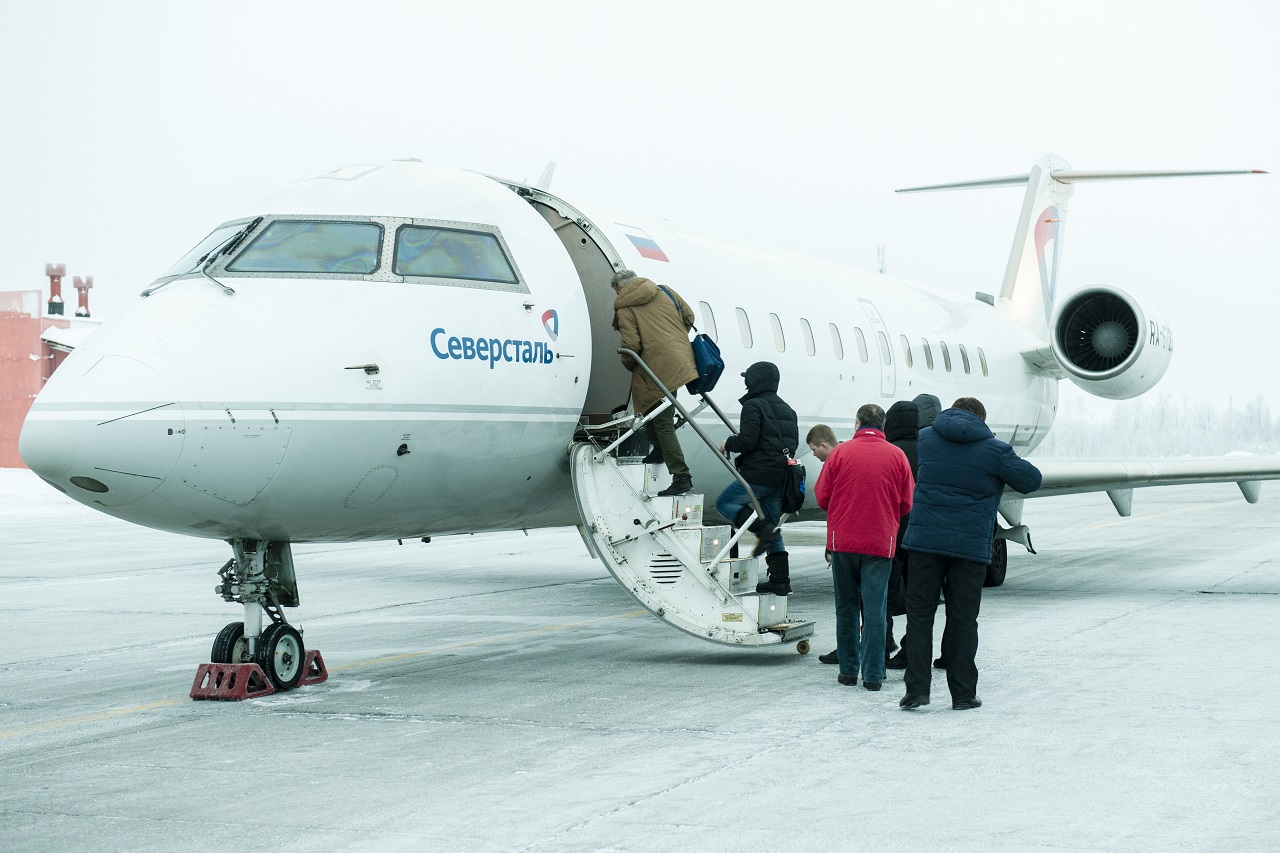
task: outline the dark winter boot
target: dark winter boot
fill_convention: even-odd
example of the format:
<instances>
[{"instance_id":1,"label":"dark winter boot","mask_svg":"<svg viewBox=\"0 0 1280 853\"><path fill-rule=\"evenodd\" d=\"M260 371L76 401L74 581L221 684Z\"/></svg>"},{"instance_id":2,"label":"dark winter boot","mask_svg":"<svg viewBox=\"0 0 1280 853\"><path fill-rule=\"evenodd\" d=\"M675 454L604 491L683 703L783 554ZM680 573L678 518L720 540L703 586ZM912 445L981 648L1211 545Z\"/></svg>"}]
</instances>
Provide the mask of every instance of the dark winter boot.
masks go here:
<instances>
[{"instance_id":1,"label":"dark winter boot","mask_svg":"<svg viewBox=\"0 0 1280 853\"><path fill-rule=\"evenodd\" d=\"M749 531L756 536L756 541L752 551L752 556L758 556L766 551L770 542L774 536L775 529L773 523L766 519L760 518L750 525Z\"/></svg>"},{"instance_id":2,"label":"dark winter boot","mask_svg":"<svg viewBox=\"0 0 1280 853\"><path fill-rule=\"evenodd\" d=\"M785 596L789 594L791 590L789 579L789 556L788 552L783 551L769 554L765 557L769 578L767 582L761 582L757 584L757 592Z\"/></svg>"},{"instance_id":3,"label":"dark winter boot","mask_svg":"<svg viewBox=\"0 0 1280 853\"><path fill-rule=\"evenodd\" d=\"M750 506L743 506L739 511L731 523L735 531L743 527L746 523L747 518L752 514L752 510ZM735 559L739 557L739 546L736 542L731 548L729 556Z\"/></svg>"}]
</instances>

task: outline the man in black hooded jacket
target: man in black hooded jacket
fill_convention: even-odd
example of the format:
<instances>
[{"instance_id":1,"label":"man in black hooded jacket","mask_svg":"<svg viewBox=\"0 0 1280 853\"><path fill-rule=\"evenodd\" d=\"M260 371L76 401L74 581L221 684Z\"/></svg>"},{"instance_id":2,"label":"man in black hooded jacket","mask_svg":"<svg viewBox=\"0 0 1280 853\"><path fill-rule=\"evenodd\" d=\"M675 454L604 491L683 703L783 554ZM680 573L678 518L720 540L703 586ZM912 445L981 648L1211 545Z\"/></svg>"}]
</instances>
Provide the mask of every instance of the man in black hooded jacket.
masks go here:
<instances>
[{"instance_id":1,"label":"man in black hooded jacket","mask_svg":"<svg viewBox=\"0 0 1280 853\"><path fill-rule=\"evenodd\" d=\"M897 536L897 549L894 554L888 589L888 604L886 620L886 668L905 669L905 653L900 653L897 658L890 657L897 648L893 635L893 617L905 615L905 581L907 553L901 546L910 514L902 517ZM916 401L898 401L891 406L886 415L885 431L888 442L902 450L906 456L911 469L913 480L917 473L917 443L919 432L920 409Z\"/></svg>"},{"instance_id":2,"label":"man in black hooded jacket","mask_svg":"<svg viewBox=\"0 0 1280 853\"><path fill-rule=\"evenodd\" d=\"M794 455L799 443L798 418L793 409L777 395L781 372L772 362L756 362L743 373L747 394L739 399L742 406L738 433L726 439L720 447L723 453L739 453L736 466L755 494L766 516L751 525L751 531L758 537L754 555L767 551L766 561L769 579L758 584L757 591L785 595L790 593L788 555L780 532L776 529L781 516L781 499L789 453ZM741 527L752 512L746 491L735 479L716 499L716 509L736 527Z\"/></svg>"}]
</instances>

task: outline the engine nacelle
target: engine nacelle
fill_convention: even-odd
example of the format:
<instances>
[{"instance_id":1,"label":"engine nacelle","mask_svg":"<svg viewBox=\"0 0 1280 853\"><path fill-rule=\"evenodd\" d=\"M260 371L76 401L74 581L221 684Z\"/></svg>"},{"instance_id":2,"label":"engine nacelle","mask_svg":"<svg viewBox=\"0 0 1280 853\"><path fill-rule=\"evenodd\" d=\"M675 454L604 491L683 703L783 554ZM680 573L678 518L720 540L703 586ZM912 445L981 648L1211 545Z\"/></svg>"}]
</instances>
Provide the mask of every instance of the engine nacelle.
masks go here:
<instances>
[{"instance_id":1,"label":"engine nacelle","mask_svg":"<svg viewBox=\"0 0 1280 853\"><path fill-rule=\"evenodd\" d=\"M1111 399L1129 399L1150 390L1166 372L1172 357L1172 333L1168 323L1144 300L1110 285L1094 285L1074 293L1055 308L1050 327L1052 331L1051 347L1057 362L1076 385L1093 395Z\"/></svg>"}]
</instances>

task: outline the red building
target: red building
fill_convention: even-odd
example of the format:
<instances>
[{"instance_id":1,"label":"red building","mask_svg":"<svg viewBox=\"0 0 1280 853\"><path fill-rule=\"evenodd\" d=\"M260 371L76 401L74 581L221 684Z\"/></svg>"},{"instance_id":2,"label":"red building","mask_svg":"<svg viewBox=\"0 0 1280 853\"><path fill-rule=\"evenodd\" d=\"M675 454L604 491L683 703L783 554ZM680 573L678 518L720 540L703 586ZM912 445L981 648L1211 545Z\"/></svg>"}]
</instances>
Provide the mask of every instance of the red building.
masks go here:
<instances>
[{"instance_id":1,"label":"red building","mask_svg":"<svg viewBox=\"0 0 1280 853\"><path fill-rule=\"evenodd\" d=\"M80 295L79 306L74 317L62 316L61 279L66 271L62 265L46 265L51 284L49 301L45 304L39 289L0 292L0 467L24 467L18 453L18 440L22 424L37 394L68 353L98 322L89 318L87 290L92 287L92 278L74 280Z\"/></svg>"}]
</instances>

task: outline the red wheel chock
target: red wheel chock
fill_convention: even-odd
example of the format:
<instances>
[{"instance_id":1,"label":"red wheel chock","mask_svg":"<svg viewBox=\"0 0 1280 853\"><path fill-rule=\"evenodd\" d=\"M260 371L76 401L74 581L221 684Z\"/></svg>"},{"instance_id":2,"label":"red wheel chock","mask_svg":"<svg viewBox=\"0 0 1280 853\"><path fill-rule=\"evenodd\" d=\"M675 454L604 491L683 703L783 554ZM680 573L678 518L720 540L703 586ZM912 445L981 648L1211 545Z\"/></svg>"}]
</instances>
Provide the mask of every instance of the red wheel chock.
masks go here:
<instances>
[{"instance_id":1,"label":"red wheel chock","mask_svg":"<svg viewBox=\"0 0 1280 853\"><path fill-rule=\"evenodd\" d=\"M235 701L264 696L277 692L257 663L223 664L206 663L199 666L189 697L194 700L230 700Z\"/></svg>"},{"instance_id":2,"label":"red wheel chock","mask_svg":"<svg viewBox=\"0 0 1280 853\"><path fill-rule=\"evenodd\" d=\"M261 668L254 663L230 664L205 663L199 666L189 695L192 700L223 700L236 701L269 695L277 691ZM328 673L319 650L311 650L306 653L302 674L296 686L317 684L327 680Z\"/></svg>"},{"instance_id":3,"label":"red wheel chock","mask_svg":"<svg viewBox=\"0 0 1280 853\"><path fill-rule=\"evenodd\" d=\"M319 650L311 650L306 653L303 669L303 673L296 686L303 686L321 683L327 680L328 673Z\"/></svg>"}]
</instances>

